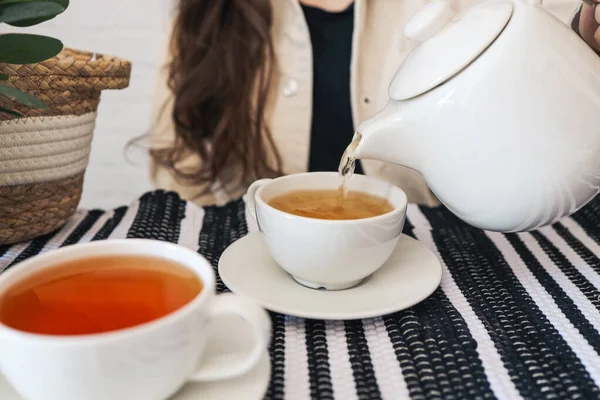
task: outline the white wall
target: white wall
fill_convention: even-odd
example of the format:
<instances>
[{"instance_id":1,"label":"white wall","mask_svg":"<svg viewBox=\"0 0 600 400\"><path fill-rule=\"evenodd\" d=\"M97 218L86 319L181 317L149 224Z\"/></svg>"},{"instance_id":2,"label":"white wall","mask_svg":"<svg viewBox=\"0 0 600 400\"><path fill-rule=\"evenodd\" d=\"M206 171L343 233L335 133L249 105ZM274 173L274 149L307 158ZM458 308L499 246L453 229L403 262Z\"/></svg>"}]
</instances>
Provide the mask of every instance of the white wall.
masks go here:
<instances>
[{"instance_id":1,"label":"white wall","mask_svg":"<svg viewBox=\"0 0 600 400\"><path fill-rule=\"evenodd\" d=\"M144 152L133 149L126 157L124 153L126 143L132 138L145 133L149 125L150 115L150 104L160 45L165 38L165 31L170 13L170 0L72 0L69 8L61 15L40 25L24 29L3 26L2 31L23 31L43 34L58 38L68 47L114 55L132 61L133 67L130 85L127 89L116 91L103 91L89 165L85 177L83 197L80 207L93 208L110 208L129 203L152 187L148 177L147 158Z\"/></svg>"}]
</instances>

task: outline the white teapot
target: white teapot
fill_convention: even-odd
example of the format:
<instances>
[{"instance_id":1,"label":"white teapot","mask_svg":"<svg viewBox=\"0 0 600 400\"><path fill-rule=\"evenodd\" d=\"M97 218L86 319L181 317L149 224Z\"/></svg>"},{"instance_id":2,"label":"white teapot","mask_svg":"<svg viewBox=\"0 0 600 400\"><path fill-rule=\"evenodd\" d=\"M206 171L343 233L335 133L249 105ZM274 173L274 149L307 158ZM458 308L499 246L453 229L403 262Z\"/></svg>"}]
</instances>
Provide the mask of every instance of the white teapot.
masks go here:
<instances>
[{"instance_id":1,"label":"white teapot","mask_svg":"<svg viewBox=\"0 0 600 400\"><path fill-rule=\"evenodd\" d=\"M455 15L445 1L434 0L415 14L404 28L406 38L420 42L398 70L389 87L390 100L383 110L356 128L361 138L355 150L355 158L372 159L404 165L421 172L433 192L457 216L473 226L494 231L510 232L532 230L555 222L581 208L598 193L600 185L600 57L572 30L541 7L540 1L510 0L492 0Z\"/></svg>"}]
</instances>

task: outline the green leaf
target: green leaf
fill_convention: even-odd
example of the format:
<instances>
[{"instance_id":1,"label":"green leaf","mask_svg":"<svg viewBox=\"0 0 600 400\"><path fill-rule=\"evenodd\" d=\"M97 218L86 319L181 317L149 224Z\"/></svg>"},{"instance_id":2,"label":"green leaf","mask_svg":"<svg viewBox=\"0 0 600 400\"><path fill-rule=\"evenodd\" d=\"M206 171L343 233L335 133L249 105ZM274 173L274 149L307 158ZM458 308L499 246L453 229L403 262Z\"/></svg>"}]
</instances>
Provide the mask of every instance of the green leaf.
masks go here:
<instances>
[{"instance_id":1,"label":"green leaf","mask_svg":"<svg viewBox=\"0 0 600 400\"><path fill-rule=\"evenodd\" d=\"M0 107L0 113L3 113L18 117L24 116L22 114L14 110L7 109L3 107Z\"/></svg>"},{"instance_id":2,"label":"green leaf","mask_svg":"<svg viewBox=\"0 0 600 400\"><path fill-rule=\"evenodd\" d=\"M12 4L19 3L35 2L40 0L0 0L0 5Z\"/></svg>"},{"instance_id":3,"label":"green leaf","mask_svg":"<svg viewBox=\"0 0 600 400\"><path fill-rule=\"evenodd\" d=\"M64 11L64 8L59 4L52 2L26 2L7 5L0 5L0 23L3 22L15 26L31 26L48 20L53 18Z\"/></svg>"},{"instance_id":4,"label":"green leaf","mask_svg":"<svg viewBox=\"0 0 600 400\"><path fill-rule=\"evenodd\" d=\"M9 76L5 74L1 73L0 74L0 81L5 81L9 79Z\"/></svg>"},{"instance_id":5,"label":"green leaf","mask_svg":"<svg viewBox=\"0 0 600 400\"><path fill-rule=\"evenodd\" d=\"M62 42L56 39L46 36L26 34L5 34L0 36L0 62L12 64L26 64L37 63L48 59L56 55L62 50L63 46Z\"/></svg>"},{"instance_id":6,"label":"green leaf","mask_svg":"<svg viewBox=\"0 0 600 400\"><path fill-rule=\"evenodd\" d=\"M62 9L67 9L69 5L69 0L47 0L58 4L62 6L64 8Z\"/></svg>"},{"instance_id":7,"label":"green leaf","mask_svg":"<svg viewBox=\"0 0 600 400\"><path fill-rule=\"evenodd\" d=\"M33 108L38 108L47 109L48 107L46 104L37 98L18 89L10 86L0 85L0 95L7 97L12 100Z\"/></svg>"},{"instance_id":8,"label":"green leaf","mask_svg":"<svg viewBox=\"0 0 600 400\"><path fill-rule=\"evenodd\" d=\"M69 0L0 0L0 5L13 4L18 3L39 2L51 2L56 3L62 6L66 9L67 8L69 4Z\"/></svg>"},{"instance_id":9,"label":"green leaf","mask_svg":"<svg viewBox=\"0 0 600 400\"><path fill-rule=\"evenodd\" d=\"M28 3L50 3L58 5L62 7L64 11L70 4L69 0L0 0L0 8L10 5ZM35 25L46 21L55 17L57 15L52 15L54 16L22 20L22 21L7 23L7 24L18 27L23 27Z\"/></svg>"}]
</instances>

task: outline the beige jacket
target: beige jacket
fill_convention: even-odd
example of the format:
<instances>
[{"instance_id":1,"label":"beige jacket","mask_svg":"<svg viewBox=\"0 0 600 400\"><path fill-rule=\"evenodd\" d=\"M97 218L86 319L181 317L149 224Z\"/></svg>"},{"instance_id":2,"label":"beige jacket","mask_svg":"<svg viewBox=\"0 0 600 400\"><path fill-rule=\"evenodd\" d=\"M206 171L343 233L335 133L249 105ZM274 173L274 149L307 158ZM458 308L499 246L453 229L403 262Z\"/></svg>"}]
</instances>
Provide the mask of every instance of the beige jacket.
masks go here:
<instances>
[{"instance_id":1,"label":"beige jacket","mask_svg":"<svg viewBox=\"0 0 600 400\"><path fill-rule=\"evenodd\" d=\"M272 33L279 64L280 82L276 95L270 125L274 139L284 162L285 174L304 172L308 169L312 103L312 49L308 27L298 0L272 0L275 22ZM415 45L403 37L403 27L407 21L428 0L355 0L355 16L351 68L351 104L355 126L382 108L388 100L388 86L395 72ZM363 166L366 174L381 178L400 187L406 192L410 202L432 205L439 204L419 173L401 166L364 159ZM154 125L151 137L153 146L159 147L172 140L174 132L170 114L172 95L166 86L166 65L170 58L166 51L159 74L154 100ZM203 188L180 185L167 171L152 163L151 176L156 187L179 192L184 198L203 204L221 204L244 194L244 189L230 192L215 187L211 195L197 199L197 193ZM578 6L578 0L544 0L544 7L565 23L569 22ZM477 4L480 0L450 0L457 11ZM190 157L181 163L196 165L201 161L196 157ZM159 112L164 105L164 113Z\"/></svg>"}]
</instances>

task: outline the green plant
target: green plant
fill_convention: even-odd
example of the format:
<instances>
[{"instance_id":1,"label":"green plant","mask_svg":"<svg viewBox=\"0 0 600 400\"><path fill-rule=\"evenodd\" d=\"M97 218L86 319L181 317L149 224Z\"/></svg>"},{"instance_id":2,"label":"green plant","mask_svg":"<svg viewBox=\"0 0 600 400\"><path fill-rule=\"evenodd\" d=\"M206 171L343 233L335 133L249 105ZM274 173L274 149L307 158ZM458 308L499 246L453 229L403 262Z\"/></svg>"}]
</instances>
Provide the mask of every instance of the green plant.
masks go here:
<instances>
[{"instance_id":1,"label":"green plant","mask_svg":"<svg viewBox=\"0 0 600 400\"><path fill-rule=\"evenodd\" d=\"M17 64L24 64L39 63L55 56L63 49L62 41L51 37L31 34L10 33L0 35L0 63ZM0 22L16 27L27 27L39 24L55 17L67 9L70 0L0 0ZM32 108L47 108L47 105L37 98L18 89L1 83L9 79L8 75L0 73L0 96L3 96ZM16 111L0 106L0 112L16 116L22 115Z\"/></svg>"}]
</instances>

